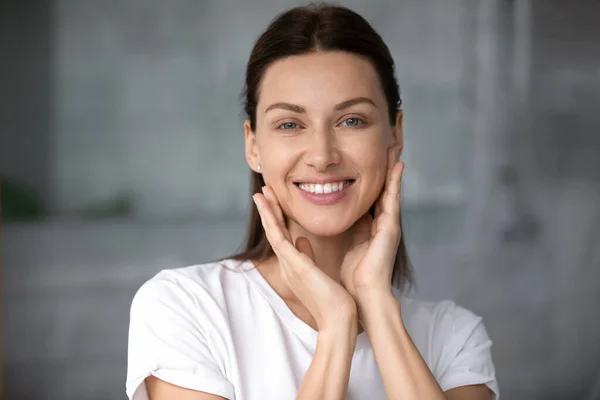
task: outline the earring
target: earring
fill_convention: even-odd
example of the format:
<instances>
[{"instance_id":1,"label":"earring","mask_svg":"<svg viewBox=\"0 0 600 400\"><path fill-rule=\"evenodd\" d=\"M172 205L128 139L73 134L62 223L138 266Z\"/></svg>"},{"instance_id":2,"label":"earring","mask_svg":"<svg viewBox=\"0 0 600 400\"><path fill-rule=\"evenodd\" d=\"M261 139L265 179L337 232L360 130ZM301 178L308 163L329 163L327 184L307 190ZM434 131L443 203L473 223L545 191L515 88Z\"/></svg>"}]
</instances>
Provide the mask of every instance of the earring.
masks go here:
<instances>
[{"instance_id":1,"label":"earring","mask_svg":"<svg viewBox=\"0 0 600 400\"><path fill-rule=\"evenodd\" d=\"M256 167L257 171L261 171L261 165L259 164L258 163Z\"/></svg>"}]
</instances>

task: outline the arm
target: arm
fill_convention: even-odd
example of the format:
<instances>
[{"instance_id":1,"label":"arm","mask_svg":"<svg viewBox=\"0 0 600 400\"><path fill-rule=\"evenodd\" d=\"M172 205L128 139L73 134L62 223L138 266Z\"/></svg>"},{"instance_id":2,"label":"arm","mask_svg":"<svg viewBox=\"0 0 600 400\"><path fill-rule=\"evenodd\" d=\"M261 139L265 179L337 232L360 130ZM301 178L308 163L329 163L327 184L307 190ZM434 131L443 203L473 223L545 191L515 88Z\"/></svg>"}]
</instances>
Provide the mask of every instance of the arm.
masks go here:
<instances>
[{"instance_id":1,"label":"arm","mask_svg":"<svg viewBox=\"0 0 600 400\"><path fill-rule=\"evenodd\" d=\"M219 400L233 398L234 388L221 372L201 326L209 323L208 307L199 307L194 296L183 287L177 274L169 271L163 271L142 285L134 297L131 308L128 344L126 390L129 399L144 399L148 393L151 399L182 399Z\"/></svg>"},{"instance_id":2,"label":"arm","mask_svg":"<svg viewBox=\"0 0 600 400\"><path fill-rule=\"evenodd\" d=\"M275 194L267 185L263 190L264 195L256 194L254 198L268 239L277 258L282 279L314 318L319 332L315 354L300 387L297 399L313 399L342 400L346 398L352 358L357 338L358 312L355 301L342 285L325 274L314 262L314 254L309 239L300 236L294 241L286 227L282 212Z\"/></svg>"},{"instance_id":3,"label":"arm","mask_svg":"<svg viewBox=\"0 0 600 400\"><path fill-rule=\"evenodd\" d=\"M342 400L346 398L352 357L356 343L357 331L357 325L356 318L351 318L346 322L340 323L337 328L319 332L315 354L302 383L297 398L299 400L307 399L314 400L324 399L329 400ZM145 381L147 391L150 400L168 400L172 399L187 400L226 400L223 397L199 391L184 388L171 384L153 376L149 376Z\"/></svg>"},{"instance_id":4,"label":"arm","mask_svg":"<svg viewBox=\"0 0 600 400\"><path fill-rule=\"evenodd\" d=\"M490 400L494 399L494 394L489 388L489 387L483 384L479 384L475 385L470 385L459 387L449 390L445 392L447 400Z\"/></svg>"},{"instance_id":5,"label":"arm","mask_svg":"<svg viewBox=\"0 0 600 400\"><path fill-rule=\"evenodd\" d=\"M168 400L172 399L185 400L226 400L225 398L212 394L207 393L184 388L182 387L171 384L153 376L150 376L145 379L145 383L149 400Z\"/></svg>"},{"instance_id":6,"label":"arm","mask_svg":"<svg viewBox=\"0 0 600 400\"><path fill-rule=\"evenodd\" d=\"M352 248L346 253L340 272L342 283L356 301L361 322L370 340L388 398L407 400L417 399L438 400L446 399L481 400L493 399L493 394L483 385L464 386L449 390L445 393L429 369L405 328L400 310L400 304L392 294L391 280L397 252L401 240L402 230L400 224L400 204L401 194L400 185L405 164L397 161L402 148L395 145L388 149L388 172L384 189L375 205L375 215L373 219L368 213L355 224ZM482 360L470 360L487 373L493 385L493 365L481 354ZM475 341L485 339L485 331L480 328L479 336ZM475 356L486 351L486 347L482 347ZM483 340L482 346L490 346ZM448 377L444 384L448 384ZM472 336L468 335L465 340Z\"/></svg>"},{"instance_id":7,"label":"arm","mask_svg":"<svg viewBox=\"0 0 600 400\"><path fill-rule=\"evenodd\" d=\"M444 394L407 332L401 317L400 304L394 296L390 293L378 291L370 291L359 294L358 301L359 312L372 345L376 360L383 379L385 390L389 399L396 399L467 400L489 400L493 398L490 390L484 385L478 385L466 386L450 390Z\"/></svg>"},{"instance_id":8,"label":"arm","mask_svg":"<svg viewBox=\"0 0 600 400\"><path fill-rule=\"evenodd\" d=\"M356 317L349 322L340 324L338 328L327 331L320 331L318 336L315 354L302 382L297 398L299 400L307 399L316 400L322 399L333 400L342 400L346 398L352 358L356 344L357 330Z\"/></svg>"},{"instance_id":9,"label":"arm","mask_svg":"<svg viewBox=\"0 0 600 400\"><path fill-rule=\"evenodd\" d=\"M441 400L445 399L444 394L407 332L401 318L400 304L391 293L377 291L359 292L358 302L359 312L363 321L363 325L372 345L376 361L379 367L385 389L389 399L422 399Z\"/></svg>"}]
</instances>

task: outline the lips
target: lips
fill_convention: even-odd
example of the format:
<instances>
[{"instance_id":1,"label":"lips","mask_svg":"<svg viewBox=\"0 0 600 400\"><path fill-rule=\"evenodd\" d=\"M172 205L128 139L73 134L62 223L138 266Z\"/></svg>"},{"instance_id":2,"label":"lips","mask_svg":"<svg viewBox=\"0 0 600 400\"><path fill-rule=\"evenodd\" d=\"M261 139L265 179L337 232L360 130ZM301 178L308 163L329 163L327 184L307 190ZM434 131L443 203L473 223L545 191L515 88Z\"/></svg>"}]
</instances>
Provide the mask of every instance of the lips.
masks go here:
<instances>
[{"instance_id":1,"label":"lips","mask_svg":"<svg viewBox=\"0 0 600 400\"><path fill-rule=\"evenodd\" d=\"M323 183L310 183L306 182L300 183L295 183L300 189L306 192L316 194L326 194L335 193L343 190L349 187L354 183L355 179L349 179L345 180L341 180Z\"/></svg>"},{"instance_id":2,"label":"lips","mask_svg":"<svg viewBox=\"0 0 600 400\"><path fill-rule=\"evenodd\" d=\"M338 180L329 182L317 183L299 182L294 184L298 189L299 193L303 198L316 205L324 206L333 205L342 201L347 197L350 192L351 188L356 180L354 179L349 179L345 180Z\"/></svg>"}]
</instances>

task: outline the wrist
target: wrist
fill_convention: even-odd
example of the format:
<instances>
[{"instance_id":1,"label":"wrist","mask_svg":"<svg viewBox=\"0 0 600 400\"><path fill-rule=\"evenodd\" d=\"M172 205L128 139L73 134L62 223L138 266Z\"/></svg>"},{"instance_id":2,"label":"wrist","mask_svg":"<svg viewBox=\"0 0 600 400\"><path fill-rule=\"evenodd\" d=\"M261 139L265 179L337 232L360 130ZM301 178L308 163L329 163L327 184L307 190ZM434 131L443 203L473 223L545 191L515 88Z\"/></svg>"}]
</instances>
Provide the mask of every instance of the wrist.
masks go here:
<instances>
[{"instance_id":1,"label":"wrist","mask_svg":"<svg viewBox=\"0 0 600 400\"><path fill-rule=\"evenodd\" d=\"M357 301L361 323L362 323L366 331L370 325L376 324L380 321L390 321L394 316L398 316L401 320L401 314L400 303L390 290L389 292L381 290L366 290L361 292L360 296Z\"/></svg>"},{"instance_id":2,"label":"wrist","mask_svg":"<svg viewBox=\"0 0 600 400\"><path fill-rule=\"evenodd\" d=\"M317 346L323 346L327 348L342 348L346 347L353 352L355 347L358 333L358 316L356 318L338 323L329 327L319 330L317 338Z\"/></svg>"},{"instance_id":3,"label":"wrist","mask_svg":"<svg viewBox=\"0 0 600 400\"><path fill-rule=\"evenodd\" d=\"M318 326L319 332L324 331L332 331L336 332L341 330L344 331L350 329L350 330L358 324L358 306L353 298L348 295L349 301L341 306L329 310L327 314L323 316L321 322Z\"/></svg>"},{"instance_id":4,"label":"wrist","mask_svg":"<svg viewBox=\"0 0 600 400\"><path fill-rule=\"evenodd\" d=\"M397 301L392 291L391 285L387 284L388 285L374 286L361 286L356 289L356 294L355 299L360 313L362 307L376 305L378 305L381 303L389 303L393 301Z\"/></svg>"},{"instance_id":5,"label":"wrist","mask_svg":"<svg viewBox=\"0 0 600 400\"><path fill-rule=\"evenodd\" d=\"M323 325L319 327L319 334L323 333L326 335L337 335L343 332L351 332L357 329L358 323L358 305L354 303L352 309L340 310L323 321Z\"/></svg>"}]
</instances>

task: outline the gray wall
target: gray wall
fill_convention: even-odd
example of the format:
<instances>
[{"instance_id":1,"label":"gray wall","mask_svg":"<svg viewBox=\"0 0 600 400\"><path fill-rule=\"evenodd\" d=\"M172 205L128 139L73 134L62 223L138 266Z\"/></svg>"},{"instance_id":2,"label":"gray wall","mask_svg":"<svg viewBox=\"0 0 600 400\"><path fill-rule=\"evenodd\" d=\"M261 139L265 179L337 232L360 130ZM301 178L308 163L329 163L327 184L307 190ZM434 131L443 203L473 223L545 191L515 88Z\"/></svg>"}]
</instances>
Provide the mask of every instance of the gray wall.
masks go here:
<instances>
[{"instance_id":1,"label":"gray wall","mask_svg":"<svg viewBox=\"0 0 600 400\"><path fill-rule=\"evenodd\" d=\"M160 1L156 0L96 1L56 0L52 2L5 2L2 9L1 43L8 55L0 81L8 91L0 94L0 170L36 188L53 216L37 222L5 224L2 229L4 378L7 399L123 399L129 302L138 286L160 269L207 261L235 251L243 237L248 201L239 101L244 68L252 43L275 13L295 3L291 1ZM406 112L406 146L405 210L410 254L417 273L416 297L436 300L450 298L482 315L494 343L494 357L504 399L600 399L600 284L600 47L597 2L524 1L379 1L367 2L343 1L367 17L388 43L396 59Z\"/></svg>"},{"instance_id":2,"label":"gray wall","mask_svg":"<svg viewBox=\"0 0 600 400\"><path fill-rule=\"evenodd\" d=\"M52 196L52 189L50 171L52 161L49 150L51 146L51 107L50 103L52 80L52 36L51 5L49 1L26 2L8 0L0 3L0 151L0 176L18 177L23 183L32 188L43 197L48 198Z\"/></svg>"}]
</instances>

